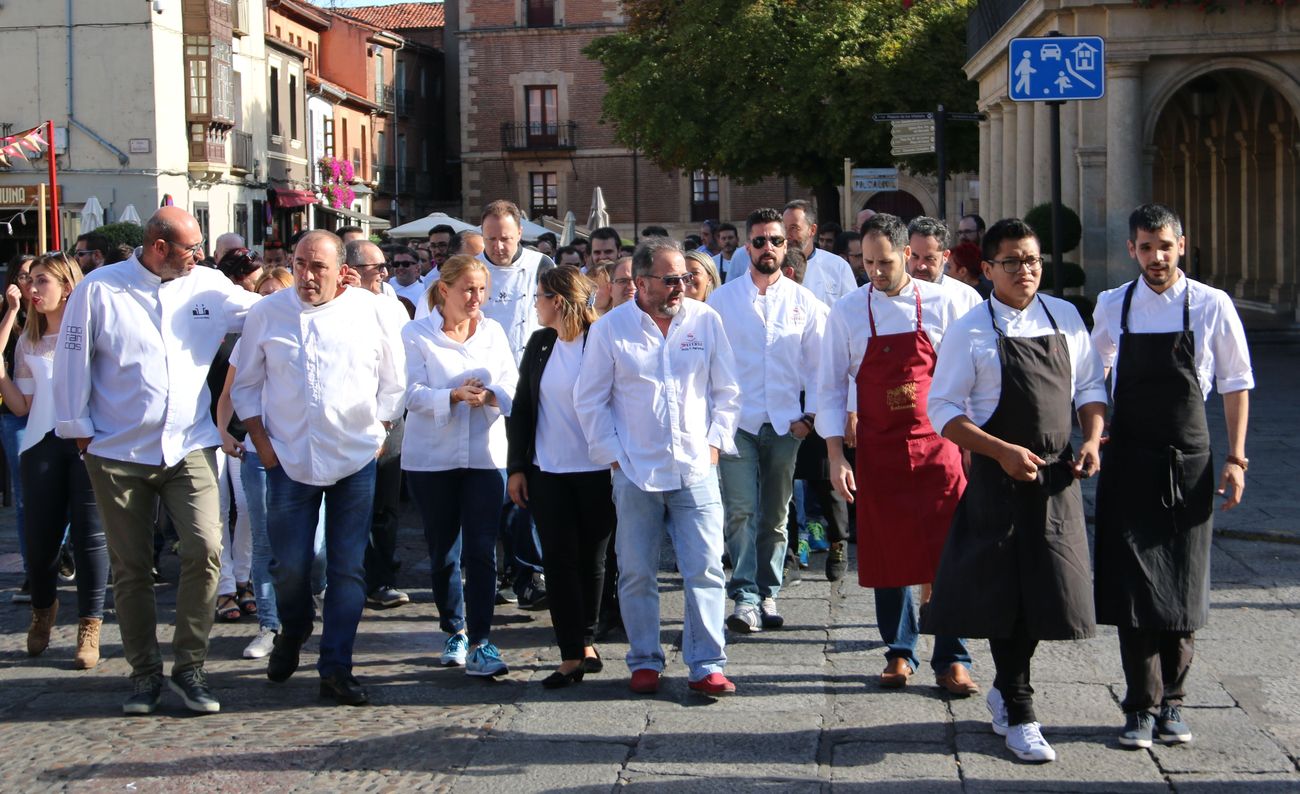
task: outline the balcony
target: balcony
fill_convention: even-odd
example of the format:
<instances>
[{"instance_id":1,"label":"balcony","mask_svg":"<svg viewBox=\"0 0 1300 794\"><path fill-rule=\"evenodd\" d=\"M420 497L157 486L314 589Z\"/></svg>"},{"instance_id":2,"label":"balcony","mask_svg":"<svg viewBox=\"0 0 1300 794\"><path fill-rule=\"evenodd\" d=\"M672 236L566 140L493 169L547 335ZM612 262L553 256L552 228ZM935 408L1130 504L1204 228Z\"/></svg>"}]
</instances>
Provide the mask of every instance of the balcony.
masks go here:
<instances>
[{"instance_id":1,"label":"balcony","mask_svg":"<svg viewBox=\"0 0 1300 794\"><path fill-rule=\"evenodd\" d=\"M399 116L410 116L415 110L416 105L414 91L396 88L392 85L380 84L376 90L376 100L383 112L388 113L396 112Z\"/></svg>"},{"instance_id":2,"label":"balcony","mask_svg":"<svg viewBox=\"0 0 1300 794\"><path fill-rule=\"evenodd\" d=\"M232 0L230 7L232 33L238 36L243 36L249 34L249 21L250 17L249 0Z\"/></svg>"},{"instance_id":3,"label":"balcony","mask_svg":"<svg viewBox=\"0 0 1300 794\"><path fill-rule=\"evenodd\" d=\"M253 137L251 133L235 130L230 133L231 143L231 159L230 164L232 173L238 175L248 174L253 171L254 156Z\"/></svg>"},{"instance_id":4,"label":"balcony","mask_svg":"<svg viewBox=\"0 0 1300 794\"><path fill-rule=\"evenodd\" d=\"M502 147L503 151L524 151L573 150L577 149L577 122L570 122L548 124L536 123L518 124L507 122L501 125Z\"/></svg>"}]
</instances>

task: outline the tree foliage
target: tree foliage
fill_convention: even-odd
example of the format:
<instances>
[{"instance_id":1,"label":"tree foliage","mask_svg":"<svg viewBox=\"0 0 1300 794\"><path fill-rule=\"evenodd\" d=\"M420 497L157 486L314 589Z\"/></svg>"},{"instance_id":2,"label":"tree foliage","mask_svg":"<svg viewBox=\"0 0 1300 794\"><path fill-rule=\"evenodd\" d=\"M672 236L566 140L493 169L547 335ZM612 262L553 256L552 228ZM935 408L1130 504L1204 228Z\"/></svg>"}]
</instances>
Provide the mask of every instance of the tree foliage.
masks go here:
<instances>
[{"instance_id":1,"label":"tree foliage","mask_svg":"<svg viewBox=\"0 0 1300 794\"><path fill-rule=\"evenodd\" d=\"M965 20L975 0L918 0L907 8L898 0L626 0L629 24L623 32L596 40L584 52L603 65L607 87L602 120L614 123L619 142L638 149L664 169L705 170L748 182L772 175L790 176L812 186L839 184L845 156L862 166L886 166L899 162L917 171L934 172L934 155L898 159L890 156L890 125L871 121L872 112L932 111L941 103L952 111L974 111L977 86L965 78ZM976 125L952 123L948 128L950 170L974 169L979 154Z\"/></svg>"}]
</instances>

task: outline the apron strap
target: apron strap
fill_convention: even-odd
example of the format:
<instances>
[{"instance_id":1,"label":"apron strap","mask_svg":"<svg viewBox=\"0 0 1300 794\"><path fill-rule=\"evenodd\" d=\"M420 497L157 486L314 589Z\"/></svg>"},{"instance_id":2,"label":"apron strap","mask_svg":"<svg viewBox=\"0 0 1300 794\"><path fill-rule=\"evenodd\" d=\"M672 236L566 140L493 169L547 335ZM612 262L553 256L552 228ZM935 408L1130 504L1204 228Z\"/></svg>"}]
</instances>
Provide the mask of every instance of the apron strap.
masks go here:
<instances>
[{"instance_id":1,"label":"apron strap","mask_svg":"<svg viewBox=\"0 0 1300 794\"><path fill-rule=\"evenodd\" d=\"M1183 328L1184 332L1190 331L1190 284L1185 285L1185 290L1183 306Z\"/></svg>"},{"instance_id":2,"label":"apron strap","mask_svg":"<svg viewBox=\"0 0 1300 794\"><path fill-rule=\"evenodd\" d=\"M985 304L989 314L992 327L998 338L1002 338L1006 336L1003 331L998 327L992 305L992 298L985 300Z\"/></svg>"},{"instance_id":3,"label":"apron strap","mask_svg":"<svg viewBox=\"0 0 1300 794\"><path fill-rule=\"evenodd\" d=\"M1046 304L1042 299L1042 295L1036 295L1038 302L1042 307L1055 333L1059 334L1060 332L1058 325L1053 316L1047 308Z\"/></svg>"},{"instance_id":4,"label":"apron strap","mask_svg":"<svg viewBox=\"0 0 1300 794\"><path fill-rule=\"evenodd\" d=\"M874 321L871 296L874 291L874 285L868 285L867 301L868 315L871 335L872 337L876 336L876 327Z\"/></svg>"},{"instance_id":5,"label":"apron strap","mask_svg":"<svg viewBox=\"0 0 1300 794\"><path fill-rule=\"evenodd\" d=\"M1121 312L1121 331L1125 334L1129 333L1127 322L1133 294L1138 280L1134 279L1128 286L1125 292Z\"/></svg>"},{"instance_id":6,"label":"apron strap","mask_svg":"<svg viewBox=\"0 0 1300 794\"><path fill-rule=\"evenodd\" d=\"M913 285L916 308L916 329L918 333L922 330L922 305L920 291L914 283Z\"/></svg>"}]
</instances>

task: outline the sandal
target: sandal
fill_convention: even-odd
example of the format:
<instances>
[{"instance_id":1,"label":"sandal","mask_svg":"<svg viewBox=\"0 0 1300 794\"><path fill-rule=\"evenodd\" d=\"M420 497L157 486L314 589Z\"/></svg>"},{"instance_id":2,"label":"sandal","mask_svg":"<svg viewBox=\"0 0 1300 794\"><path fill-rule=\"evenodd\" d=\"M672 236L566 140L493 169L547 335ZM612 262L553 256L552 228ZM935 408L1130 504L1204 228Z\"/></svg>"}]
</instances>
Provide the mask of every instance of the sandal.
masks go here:
<instances>
[{"instance_id":1,"label":"sandal","mask_svg":"<svg viewBox=\"0 0 1300 794\"><path fill-rule=\"evenodd\" d=\"M258 610L251 583L243 583L238 585L238 591L236 596L238 607L244 615L251 616L257 615Z\"/></svg>"},{"instance_id":2,"label":"sandal","mask_svg":"<svg viewBox=\"0 0 1300 794\"><path fill-rule=\"evenodd\" d=\"M219 596L217 603L216 612L217 618L229 622L238 621L244 615L238 604L234 594L224 594Z\"/></svg>"}]
</instances>

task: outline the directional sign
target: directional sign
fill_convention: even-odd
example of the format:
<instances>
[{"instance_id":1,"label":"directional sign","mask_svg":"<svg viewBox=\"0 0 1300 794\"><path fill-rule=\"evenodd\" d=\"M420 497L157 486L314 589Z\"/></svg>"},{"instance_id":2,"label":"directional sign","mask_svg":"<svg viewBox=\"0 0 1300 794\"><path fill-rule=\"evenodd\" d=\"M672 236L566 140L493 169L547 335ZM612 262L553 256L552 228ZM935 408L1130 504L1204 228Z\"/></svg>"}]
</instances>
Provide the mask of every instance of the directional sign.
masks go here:
<instances>
[{"instance_id":1,"label":"directional sign","mask_svg":"<svg viewBox=\"0 0 1300 794\"><path fill-rule=\"evenodd\" d=\"M1008 50L1008 75L1009 97L1014 101L1039 101L1094 100L1104 97L1104 39L1095 36L1075 37L1058 36L1011 39Z\"/></svg>"},{"instance_id":2,"label":"directional sign","mask_svg":"<svg viewBox=\"0 0 1300 794\"><path fill-rule=\"evenodd\" d=\"M891 122L891 131L894 136L905 135L928 135L933 136L935 127L933 121L927 120L903 120Z\"/></svg>"},{"instance_id":3,"label":"directional sign","mask_svg":"<svg viewBox=\"0 0 1300 794\"><path fill-rule=\"evenodd\" d=\"M935 151L935 123L931 120L919 119L891 120L891 153L895 156L930 153Z\"/></svg>"},{"instance_id":4,"label":"directional sign","mask_svg":"<svg viewBox=\"0 0 1300 794\"><path fill-rule=\"evenodd\" d=\"M898 186L898 172L896 168L854 168L851 172L852 190L856 192L871 192L896 190Z\"/></svg>"},{"instance_id":5,"label":"directional sign","mask_svg":"<svg viewBox=\"0 0 1300 794\"><path fill-rule=\"evenodd\" d=\"M934 114L929 112L905 112L901 113L873 113L872 120L876 122L887 121L912 120L926 120L933 119Z\"/></svg>"}]
</instances>

